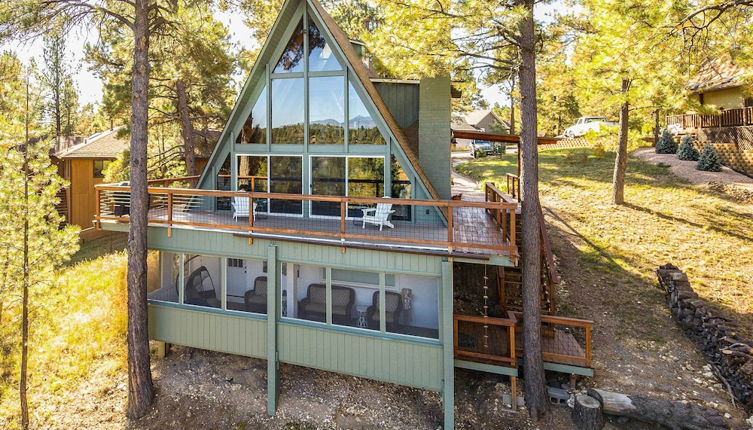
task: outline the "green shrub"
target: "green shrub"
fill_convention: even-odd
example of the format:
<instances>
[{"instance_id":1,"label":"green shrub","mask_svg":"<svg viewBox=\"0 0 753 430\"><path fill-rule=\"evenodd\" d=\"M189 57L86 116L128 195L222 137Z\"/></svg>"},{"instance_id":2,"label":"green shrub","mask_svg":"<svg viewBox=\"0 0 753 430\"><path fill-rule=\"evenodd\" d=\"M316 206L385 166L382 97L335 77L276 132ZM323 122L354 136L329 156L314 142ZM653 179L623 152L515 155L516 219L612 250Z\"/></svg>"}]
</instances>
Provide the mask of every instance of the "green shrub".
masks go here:
<instances>
[{"instance_id":1,"label":"green shrub","mask_svg":"<svg viewBox=\"0 0 753 430\"><path fill-rule=\"evenodd\" d=\"M692 137L686 134L682 139L677 151L678 158L681 160L690 161L698 161L700 154L698 150L694 146Z\"/></svg>"},{"instance_id":2,"label":"green shrub","mask_svg":"<svg viewBox=\"0 0 753 430\"><path fill-rule=\"evenodd\" d=\"M675 154L677 151L677 146L672 135L666 130L664 130L661 135L657 143L656 142L655 152L659 154Z\"/></svg>"},{"instance_id":3,"label":"green shrub","mask_svg":"<svg viewBox=\"0 0 753 430\"><path fill-rule=\"evenodd\" d=\"M713 148L711 144L706 144L699 158L697 166L697 170L707 171L711 171L716 172L721 171L721 162L717 154Z\"/></svg>"}]
</instances>

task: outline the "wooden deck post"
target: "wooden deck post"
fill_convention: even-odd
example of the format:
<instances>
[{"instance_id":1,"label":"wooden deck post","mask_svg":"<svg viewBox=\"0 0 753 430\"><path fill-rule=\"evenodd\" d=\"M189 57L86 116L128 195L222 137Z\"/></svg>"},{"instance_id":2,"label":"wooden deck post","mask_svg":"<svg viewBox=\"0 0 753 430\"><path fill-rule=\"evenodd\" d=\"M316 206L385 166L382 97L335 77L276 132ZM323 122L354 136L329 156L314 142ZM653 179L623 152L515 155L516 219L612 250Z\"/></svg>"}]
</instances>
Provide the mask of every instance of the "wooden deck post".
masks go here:
<instances>
[{"instance_id":1,"label":"wooden deck post","mask_svg":"<svg viewBox=\"0 0 753 430\"><path fill-rule=\"evenodd\" d=\"M454 223L453 221L454 207L450 206L447 212L447 234L448 248L448 252L453 252L454 232Z\"/></svg>"},{"instance_id":2,"label":"wooden deck post","mask_svg":"<svg viewBox=\"0 0 753 430\"><path fill-rule=\"evenodd\" d=\"M279 366L277 355L277 316L278 302L280 299L279 270L277 262L277 245L271 245L268 247L267 260L268 283L267 306L267 412L270 417L275 415L278 398L279 376L278 372Z\"/></svg>"},{"instance_id":3,"label":"wooden deck post","mask_svg":"<svg viewBox=\"0 0 753 430\"><path fill-rule=\"evenodd\" d=\"M591 326L586 326L585 329L585 367L591 367L591 330Z\"/></svg>"},{"instance_id":4,"label":"wooden deck post","mask_svg":"<svg viewBox=\"0 0 753 430\"><path fill-rule=\"evenodd\" d=\"M167 233L168 237L172 237L172 232L173 210L173 193L168 191L167 196L167 213L168 229Z\"/></svg>"},{"instance_id":5,"label":"wooden deck post","mask_svg":"<svg viewBox=\"0 0 753 430\"><path fill-rule=\"evenodd\" d=\"M249 201L249 227L253 228L254 224L254 218L255 212L253 206L253 198L250 196L248 197ZM248 245L252 245L254 241L253 236L249 236L248 239ZM250 232L253 233L253 231Z\"/></svg>"},{"instance_id":6,"label":"wooden deck post","mask_svg":"<svg viewBox=\"0 0 753 430\"><path fill-rule=\"evenodd\" d=\"M341 241L344 242L345 240L346 226L347 204L347 199L342 199L340 202L340 225ZM345 248L344 246L340 248L341 253L345 253Z\"/></svg>"},{"instance_id":7,"label":"wooden deck post","mask_svg":"<svg viewBox=\"0 0 753 430\"><path fill-rule=\"evenodd\" d=\"M510 376L511 398L511 409L514 411L518 410L517 409L517 377L513 376Z\"/></svg>"},{"instance_id":8,"label":"wooden deck post","mask_svg":"<svg viewBox=\"0 0 753 430\"><path fill-rule=\"evenodd\" d=\"M101 213L101 190L95 187L95 199L96 203L95 208L95 229L100 231L101 227L101 223L100 219ZM69 221L70 219L70 213L69 216Z\"/></svg>"}]
</instances>

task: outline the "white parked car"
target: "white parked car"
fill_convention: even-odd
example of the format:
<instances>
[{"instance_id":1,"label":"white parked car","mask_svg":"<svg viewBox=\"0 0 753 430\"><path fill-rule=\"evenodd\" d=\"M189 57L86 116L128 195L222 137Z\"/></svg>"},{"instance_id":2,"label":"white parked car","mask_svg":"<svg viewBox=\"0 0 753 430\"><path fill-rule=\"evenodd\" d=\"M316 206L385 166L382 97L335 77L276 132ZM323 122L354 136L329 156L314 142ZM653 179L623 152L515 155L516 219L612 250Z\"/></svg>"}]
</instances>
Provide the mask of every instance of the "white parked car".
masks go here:
<instances>
[{"instance_id":1,"label":"white parked car","mask_svg":"<svg viewBox=\"0 0 753 430\"><path fill-rule=\"evenodd\" d=\"M602 127L609 127L619 124L613 121L608 121L606 117L593 116L577 118L575 124L567 128L564 132L564 136L570 138L583 136L592 130L596 132L600 131Z\"/></svg>"}]
</instances>

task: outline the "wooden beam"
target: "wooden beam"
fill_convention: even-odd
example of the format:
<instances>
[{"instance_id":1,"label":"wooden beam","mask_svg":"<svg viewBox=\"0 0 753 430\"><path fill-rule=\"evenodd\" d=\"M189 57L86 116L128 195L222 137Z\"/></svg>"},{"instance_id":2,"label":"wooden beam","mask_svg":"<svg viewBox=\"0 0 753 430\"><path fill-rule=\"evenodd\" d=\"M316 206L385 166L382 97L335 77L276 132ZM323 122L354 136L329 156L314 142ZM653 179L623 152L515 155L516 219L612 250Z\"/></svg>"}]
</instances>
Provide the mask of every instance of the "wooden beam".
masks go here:
<instances>
[{"instance_id":1,"label":"wooden beam","mask_svg":"<svg viewBox=\"0 0 753 430\"><path fill-rule=\"evenodd\" d=\"M491 141L496 142L513 143L520 144L520 136L516 135L505 134L465 130L458 130L452 129L452 137L458 139L473 139ZM560 139L553 137L542 137L538 137L538 145L549 145L558 143Z\"/></svg>"}]
</instances>

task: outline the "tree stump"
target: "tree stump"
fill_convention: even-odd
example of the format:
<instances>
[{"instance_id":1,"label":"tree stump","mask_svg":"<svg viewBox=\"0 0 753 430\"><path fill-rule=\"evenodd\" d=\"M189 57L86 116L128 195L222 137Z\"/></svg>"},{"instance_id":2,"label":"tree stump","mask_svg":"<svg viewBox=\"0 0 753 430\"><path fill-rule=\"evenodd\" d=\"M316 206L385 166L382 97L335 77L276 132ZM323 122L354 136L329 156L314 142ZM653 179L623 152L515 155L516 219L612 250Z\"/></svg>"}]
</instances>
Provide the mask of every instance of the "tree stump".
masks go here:
<instances>
[{"instance_id":1,"label":"tree stump","mask_svg":"<svg viewBox=\"0 0 753 430\"><path fill-rule=\"evenodd\" d=\"M573 421L580 430L601 430L605 424L605 418L602 412L602 407L600 402L592 397L584 394L577 394L575 397L574 408L571 415Z\"/></svg>"}]
</instances>

